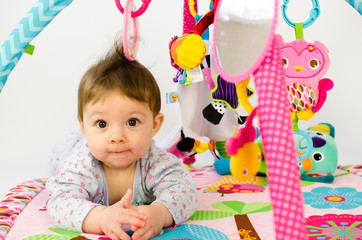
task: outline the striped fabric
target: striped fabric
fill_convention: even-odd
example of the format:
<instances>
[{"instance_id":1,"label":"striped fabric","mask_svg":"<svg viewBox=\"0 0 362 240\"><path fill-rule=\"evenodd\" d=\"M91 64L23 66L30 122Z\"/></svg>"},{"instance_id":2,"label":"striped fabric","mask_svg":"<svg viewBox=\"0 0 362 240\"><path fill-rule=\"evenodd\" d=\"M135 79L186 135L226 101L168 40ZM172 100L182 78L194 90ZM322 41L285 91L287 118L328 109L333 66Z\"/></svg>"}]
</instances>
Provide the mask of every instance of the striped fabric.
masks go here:
<instances>
[{"instance_id":1,"label":"striped fabric","mask_svg":"<svg viewBox=\"0 0 362 240\"><path fill-rule=\"evenodd\" d=\"M344 0L348 3L354 8L362 15L362 0Z\"/></svg>"},{"instance_id":2,"label":"striped fabric","mask_svg":"<svg viewBox=\"0 0 362 240\"><path fill-rule=\"evenodd\" d=\"M17 63L28 46L31 40L35 38L53 19L57 14L72 2L72 0L39 0L34 6L18 24L14 30L13 30L0 48L0 92L1 92L7 80L9 75L14 68Z\"/></svg>"}]
</instances>

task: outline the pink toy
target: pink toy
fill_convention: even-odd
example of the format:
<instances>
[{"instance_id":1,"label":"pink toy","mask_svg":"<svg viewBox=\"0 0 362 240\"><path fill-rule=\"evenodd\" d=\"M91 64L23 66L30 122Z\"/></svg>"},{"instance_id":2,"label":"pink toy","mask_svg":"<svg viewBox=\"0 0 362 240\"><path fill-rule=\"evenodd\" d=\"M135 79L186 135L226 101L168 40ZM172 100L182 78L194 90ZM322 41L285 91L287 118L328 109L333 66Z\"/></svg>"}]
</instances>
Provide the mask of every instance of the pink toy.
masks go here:
<instances>
[{"instance_id":1,"label":"pink toy","mask_svg":"<svg viewBox=\"0 0 362 240\"><path fill-rule=\"evenodd\" d=\"M280 56L283 62L283 68L287 86L288 95L288 99L290 103L290 111L297 114L299 119L308 120L322 107L327 97L327 93L333 86L333 81L327 78L322 78L329 68L330 62L328 54L328 49L321 43L317 41L313 43L307 43L304 39L299 39L285 44L281 35L276 35L276 39L278 43L280 51Z\"/></svg>"},{"instance_id":2,"label":"pink toy","mask_svg":"<svg viewBox=\"0 0 362 240\"><path fill-rule=\"evenodd\" d=\"M136 8L133 0L127 0L124 9L119 0L115 0L116 5L119 10L124 16L124 20L123 41L123 45L127 59L130 61L134 61L136 57L138 49L139 41L138 35L139 31L138 17L144 13L148 7L151 0L142 0L142 5L139 9L135 11ZM130 35L130 30L133 26L133 35Z\"/></svg>"},{"instance_id":3,"label":"pink toy","mask_svg":"<svg viewBox=\"0 0 362 240\"><path fill-rule=\"evenodd\" d=\"M244 128L240 128L237 132L235 137L232 137L227 140L226 144L226 148L229 154L234 155L238 152L238 149L243 147L245 143L252 142L256 139L257 133L256 135L256 130L252 125L252 120L256 114L257 108L254 108L253 112L250 114L248 118Z\"/></svg>"},{"instance_id":4,"label":"pink toy","mask_svg":"<svg viewBox=\"0 0 362 240\"><path fill-rule=\"evenodd\" d=\"M136 11L132 11L131 16L133 18L137 17L141 15L145 12L148 7L148 6L151 1L152 0L142 0L142 6ZM121 4L120 1L121 0L115 0L116 5L119 10L122 14L124 13L124 9Z\"/></svg>"},{"instance_id":5,"label":"pink toy","mask_svg":"<svg viewBox=\"0 0 362 240\"><path fill-rule=\"evenodd\" d=\"M135 60L137 53L139 42L138 35L139 27L138 20L136 17L132 17L132 10L136 8L135 7L133 0L127 0L125 7L124 14L124 27L123 40L123 44L125 52L125 54L128 60L131 61ZM133 29L133 37L129 37L129 33L132 25Z\"/></svg>"}]
</instances>

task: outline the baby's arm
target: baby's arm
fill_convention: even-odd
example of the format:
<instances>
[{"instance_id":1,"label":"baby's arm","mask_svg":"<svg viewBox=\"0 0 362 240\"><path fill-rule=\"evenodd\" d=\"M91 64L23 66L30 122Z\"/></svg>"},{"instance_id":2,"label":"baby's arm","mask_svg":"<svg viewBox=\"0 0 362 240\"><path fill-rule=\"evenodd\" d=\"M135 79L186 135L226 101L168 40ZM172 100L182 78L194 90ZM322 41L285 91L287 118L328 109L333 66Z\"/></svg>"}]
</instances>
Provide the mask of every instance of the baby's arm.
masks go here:
<instances>
[{"instance_id":1,"label":"baby's arm","mask_svg":"<svg viewBox=\"0 0 362 240\"><path fill-rule=\"evenodd\" d=\"M103 223L103 221L99 221L101 216L105 215L108 222L109 215L114 212L121 213L123 219L111 218L111 221L121 221L123 225L128 223L140 227L144 225L144 215L136 212L134 208L124 209L121 201L109 207L104 207L108 204L105 202L103 181L101 166L99 162L94 160L84 142L80 142L73 147L71 154L64 162L64 166L58 175L50 178L47 183L47 188L51 193L51 197L48 203L48 211L51 216L58 227L69 230L79 232L83 230L87 232L97 233L102 234L104 229L99 223ZM124 196L123 200L133 197L131 191ZM125 219L127 214L132 217Z\"/></svg>"},{"instance_id":2,"label":"baby's arm","mask_svg":"<svg viewBox=\"0 0 362 240\"><path fill-rule=\"evenodd\" d=\"M148 219L145 227L139 229L133 234L132 239L147 239L147 236L154 236L159 234L163 227L167 227L179 224L185 221L192 216L197 207L197 195L196 185L190 173L174 155L168 153L166 154L160 153L157 159L153 159L149 161L150 165L144 167L148 172L144 179L146 182L146 188L151 191L156 199L150 206L139 206L139 211L148 215Z\"/></svg>"}]
</instances>

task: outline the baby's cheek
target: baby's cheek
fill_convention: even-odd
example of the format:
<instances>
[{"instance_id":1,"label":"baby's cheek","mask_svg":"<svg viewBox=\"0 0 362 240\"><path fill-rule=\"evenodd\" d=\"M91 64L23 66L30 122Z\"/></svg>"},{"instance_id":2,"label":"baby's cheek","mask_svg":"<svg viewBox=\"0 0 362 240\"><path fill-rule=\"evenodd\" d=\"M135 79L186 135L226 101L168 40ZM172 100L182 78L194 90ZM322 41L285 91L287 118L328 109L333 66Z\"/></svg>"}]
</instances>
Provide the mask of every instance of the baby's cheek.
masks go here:
<instances>
[{"instance_id":1,"label":"baby's cheek","mask_svg":"<svg viewBox=\"0 0 362 240\"><path fill-rule=\"evenodd\" d=\"M99 145L90 143L91 144L88 144L89 151L88 156L92 156L91 155L97 159L100 160L104 159L106 156L105 157L105 152L103 151L102 150L100 146Z\"/></svg>"}]
</instances>

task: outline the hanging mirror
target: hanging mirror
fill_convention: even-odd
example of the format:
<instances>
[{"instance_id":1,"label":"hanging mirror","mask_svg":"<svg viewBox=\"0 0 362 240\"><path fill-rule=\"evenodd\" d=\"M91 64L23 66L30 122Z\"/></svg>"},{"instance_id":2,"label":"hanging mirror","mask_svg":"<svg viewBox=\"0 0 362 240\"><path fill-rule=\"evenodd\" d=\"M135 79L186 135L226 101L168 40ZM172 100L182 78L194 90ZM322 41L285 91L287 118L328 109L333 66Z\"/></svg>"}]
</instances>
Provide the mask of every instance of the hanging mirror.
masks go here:
<instances>
[{"instance_id":1,"label":"hanging mirror","mask_svg":"<svg viewBox=\"0 0 362 240\"><path fill-rule=\"evenodd\" d=\"M225 80L234 83L242 81L248 77L257 69L269 50L273 37L276 25L277 11L277 0L220 0L215 10L214 24L213 43L212 48L213 56L217 70Z\"/></svg>"}]
</instances>

